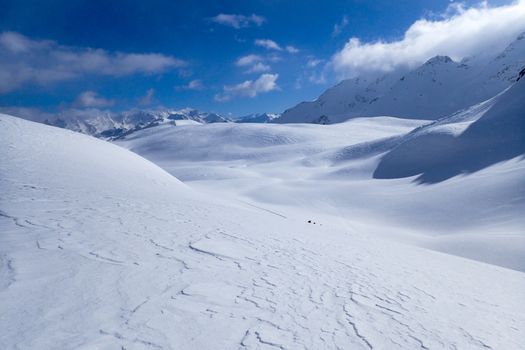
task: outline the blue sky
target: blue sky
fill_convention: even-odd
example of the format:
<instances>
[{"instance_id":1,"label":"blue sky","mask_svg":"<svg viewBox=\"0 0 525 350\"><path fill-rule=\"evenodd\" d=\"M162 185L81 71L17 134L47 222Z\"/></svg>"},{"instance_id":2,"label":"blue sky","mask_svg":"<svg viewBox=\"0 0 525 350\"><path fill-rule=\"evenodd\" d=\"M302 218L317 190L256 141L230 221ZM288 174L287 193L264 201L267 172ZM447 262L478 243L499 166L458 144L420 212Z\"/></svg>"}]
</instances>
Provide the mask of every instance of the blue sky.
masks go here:
<instances>
[{"instance_id":1,"label":"blue sky","mask_svg":"<svg viewBox=\"0 0 525 350\"><path fill-rule=\"evenodd\" d=\"M460 10L449 0L365 1L280 1L276 0L254 1L62 1L0 1L0 42L8 48L0 57L4 69L0 73L4 86L0 85L0 106L31 107L49 111L67 108L90 108L121 110L136 107L152 108L158 106L174 108L193 107L201 110L242 115L254 112L280 112L303 100L311 100L342 78L356 74L362 64L354 60L355 46L346 46L351 38L359 38L358 50L366 49L362 44L382 42L389 43L403 40L406 31L419 19L441 22L462 14L472 6L496 7L511 4L522 7L523 1L492 1L482 6L476 1L464 1ZM428 57L428 52L410 55L415 63ZM441 47L445 51L457 52L455 48Z\"/></svg>"}]
</instances>

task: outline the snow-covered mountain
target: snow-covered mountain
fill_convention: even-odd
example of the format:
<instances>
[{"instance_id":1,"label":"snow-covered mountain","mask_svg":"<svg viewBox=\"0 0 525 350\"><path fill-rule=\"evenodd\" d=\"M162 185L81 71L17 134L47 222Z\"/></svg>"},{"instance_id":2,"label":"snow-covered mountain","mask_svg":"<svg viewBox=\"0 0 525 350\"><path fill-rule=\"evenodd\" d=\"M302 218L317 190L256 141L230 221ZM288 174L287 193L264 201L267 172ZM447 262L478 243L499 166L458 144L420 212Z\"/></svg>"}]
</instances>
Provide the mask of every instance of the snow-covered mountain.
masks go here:
<instances>
[{"instance_id":1,"label":"snow-covered mountain","mask_svg":"<svg viewBox=\"0 0 525 350\"><path fill-rule=\"evenodd\" d=\"M212 123L229 122L230 120L218 114L214 113L201 112L197 110L189 108L178 110L161 109L155 110L144 110L136 109L119 113L102 112L97 110L87 111L83 111L81 115L61 115L54 118L44 120L45 124L56 126L98 137L112 139L118 138L136 131L162 124L168 123L172 125L185 125L192 122L201 124L208 123Z\"/></svg>"},{"instance_id":2,"label":"snow-covered mountain","mask_svg":"<svg viewBox=\"0 0 525 350\"><path fill-rule=\"evenodd\" d=\"M78 111L79 110L72 110L60 113L60 114L44 120L44 124L55 126L105 139L113 140L143 129L165 124L181 126L182 125L220 123L232 122L237 123L270 123L281 115L273 113L256 113L237 118L227 117L216 113L204 112L189 108L178 110L163 109L149 110L135 109L118 113L107 112L94 109Z\"/></svg>"},{"instance_id":3,"label":"snow-covered mountain","mask_svg":"<svg viewBox=\"0 0 525 350\"><path fill-rule=\"evenodd\" d=\"M471 58L456 62L446 56L436 56L414 70L406 72L402 71L391 72L376 79L361 77L346 80L328 90L313 102L304 102L284 112L281 117L273 121L279 123L334 123L343 121L353 117L386 115L418 119L437 119L486 100L492 97L512 84L519 71L525 64L525 33L519 36L502 52L491 59Z\"/></svg>"},{"instance_id":4,"label":"snow-covered mountain","mask_svg":"<svg viewBox=\"0 0 525 350\"><path fill-rule=\"evenodd\" d=\"M253 113L255 114L251 114L243 116L239 118L234 119L233 121L237 123L267 123L271 122L275 119L280 117L280 114L272 113Z\"/></svg>"}]
</instances>

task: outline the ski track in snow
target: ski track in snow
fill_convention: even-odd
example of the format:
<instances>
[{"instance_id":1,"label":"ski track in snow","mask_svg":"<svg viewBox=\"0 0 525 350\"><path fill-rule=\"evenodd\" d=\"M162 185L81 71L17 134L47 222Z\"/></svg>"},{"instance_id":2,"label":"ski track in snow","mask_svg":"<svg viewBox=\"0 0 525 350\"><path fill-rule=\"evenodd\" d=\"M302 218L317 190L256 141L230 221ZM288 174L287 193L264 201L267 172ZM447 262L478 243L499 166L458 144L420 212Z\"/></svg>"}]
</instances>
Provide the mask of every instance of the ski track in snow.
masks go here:
<instances>
[{"instance_id":1,"label":"ski track in snow","mask_svg":"<svg viewBox=\"0 0 525 350\"><path fill-rule=\"evenodd\" d=\"M142 174L130 174L127 169L106 168L108 178L97 178L98 192L67 179L71 171L84 172L88 180L99 174L93 168L67 162L73 151L55 156L53 150L68 140L96 144L109 155L116 149L94 140L4 117L0 126L2 144L11 140L20 151L9 153L8 161L1 164L0 269L0 349L410 349L519 349L525 336L525 277L523 273L378 239L365 238L325 225L311 225L243 204L233 207L208 200L170 179L169 175L129 152L130 161L148 165L146 184L133 181ZM48 133L32 141L12 129L27 124L30 131ZM52 177L46 175L46 167L60 166L61 170ZM13 141L11 135L22 138L19 142ZM28 156L30 148L38 157Z\"/></svg>"}]
</instances>

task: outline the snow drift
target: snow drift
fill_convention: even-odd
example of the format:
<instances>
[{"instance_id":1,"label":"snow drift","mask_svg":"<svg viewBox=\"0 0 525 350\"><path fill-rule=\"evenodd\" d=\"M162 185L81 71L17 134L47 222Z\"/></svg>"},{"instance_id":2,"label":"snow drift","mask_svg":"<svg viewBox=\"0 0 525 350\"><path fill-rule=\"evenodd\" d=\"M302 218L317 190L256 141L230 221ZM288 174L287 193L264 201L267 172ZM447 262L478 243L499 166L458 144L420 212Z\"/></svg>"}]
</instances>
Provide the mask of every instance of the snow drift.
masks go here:
<instances>
[{"instance_id":1,"label":"snow drift","mask_svg":"<svg viewBox=\"0 0 525 350\"><path fill-rule=\"evenodd\" d=\"M476 172L491 165L517 157L525 154L525 83L521 79L508 90L484 104L486 108L481 113L477 113L478 105L462 113L463 118L470 118L474 115L478 119L474 121L462 132L458 136L447 131L446 126L458 121L457 115L443 119L436 123L416 131L406 136L404 141L383 157L374 173L375 178L393 178L419 175L418 181L429 183L442 181L457 175Z\"/></svg>"}]
</instances>

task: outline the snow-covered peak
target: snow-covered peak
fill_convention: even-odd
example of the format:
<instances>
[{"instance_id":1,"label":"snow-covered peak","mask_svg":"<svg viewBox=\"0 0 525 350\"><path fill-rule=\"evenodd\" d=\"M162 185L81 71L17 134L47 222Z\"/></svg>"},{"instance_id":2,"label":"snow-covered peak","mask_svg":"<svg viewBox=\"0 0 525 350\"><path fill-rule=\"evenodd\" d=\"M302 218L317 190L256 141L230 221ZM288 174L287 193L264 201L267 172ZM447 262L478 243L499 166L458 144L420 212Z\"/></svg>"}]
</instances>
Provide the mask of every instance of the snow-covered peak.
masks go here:
<instances>
[{"instance_id":1,"label":"snow-covered peak","mask_svg":"<svg viewBox=\"0 0 525 350\"><path fill-rule=\"evenodd\" d=\"M448 56L444 56L438 55L436 56L431 58L423 64L425 65L423 66L432 66L441 64L454 63L454 61Z\"/></svg>"},{"instance_id":2,"label":"snow-covered peak","mask_svg":"<svg viewBox=\"0 0 525 350\"><path fill-rule=\"evenodd\" d=\"M513 83L522 67L525 66L525 32L512 41L502 53L495 53L492 57L468 57L456 63L450 56L437 55L420 66L408 72L393 71L378 79L367 79L361 77L345 80L327 90L317 99L311 102L303 102L285 111L281 117L274 122L281 123L317 123L321 117L324 122L335 123L357 117L389 115L406 118L437 119L486 100L501 92Z\"/></svg>"},{"instance_id":3,"label":"snow-covered peak","mask_svg":"<svg viewBox=\"0 0 525 350\"><path fill-rule=\"evenodd\" d=\"M516 74L525 64L525 32L521 34L511 43L493 60L489 63L490 77L492 79L513 82L516 78Z\"/></svg>"},{"instance_id":4,"label":"snow-covered peak","mask_svg":"<svg viewBox=\"0 0 525 350\"><path fill-rule=\"evenodd\" d=\"M402 76L403 71L395 71L379 77L358 77L344 80L333 87L327 90L316 100L309 102L303 102L292 108L285 111L280 118L277 119L273 122L280 123L322 123L326 122L333 123L340 122L363 114L369 104L371 104L387 91L390 86ZM320 122L321 118L324 122Z\"/></svg>"}]
</instances>

